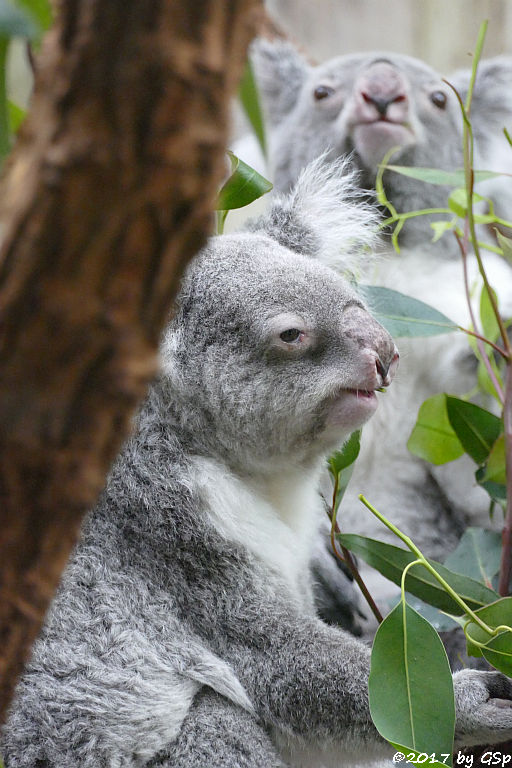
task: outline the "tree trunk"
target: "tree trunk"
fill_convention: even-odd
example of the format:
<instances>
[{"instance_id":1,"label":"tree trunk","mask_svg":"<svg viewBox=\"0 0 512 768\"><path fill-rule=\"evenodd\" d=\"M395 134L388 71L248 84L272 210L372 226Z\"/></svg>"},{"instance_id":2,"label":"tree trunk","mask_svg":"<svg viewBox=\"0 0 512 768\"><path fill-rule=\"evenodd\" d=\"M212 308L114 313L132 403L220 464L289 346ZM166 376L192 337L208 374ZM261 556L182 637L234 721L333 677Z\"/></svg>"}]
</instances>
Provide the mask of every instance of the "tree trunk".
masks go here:
<instances>
[{"instance_id":1,"label":"tree trunk","mask_svg":"<svg viewBox=\"0 0 512 768\"><path fill-rule=\"evenodd\" d=\"M58 22L47 38L40 57L32 109L9 166L3 188L3 242L0 263L0 718L5 710L76 537L83 514L96 501L109 466L129 428L130 418L155 371L157 344L182 268L203 242L210 229L213 201L223 173L230 96L237 85L260 0L61 0Z\"/></svg>"}]
</instances>

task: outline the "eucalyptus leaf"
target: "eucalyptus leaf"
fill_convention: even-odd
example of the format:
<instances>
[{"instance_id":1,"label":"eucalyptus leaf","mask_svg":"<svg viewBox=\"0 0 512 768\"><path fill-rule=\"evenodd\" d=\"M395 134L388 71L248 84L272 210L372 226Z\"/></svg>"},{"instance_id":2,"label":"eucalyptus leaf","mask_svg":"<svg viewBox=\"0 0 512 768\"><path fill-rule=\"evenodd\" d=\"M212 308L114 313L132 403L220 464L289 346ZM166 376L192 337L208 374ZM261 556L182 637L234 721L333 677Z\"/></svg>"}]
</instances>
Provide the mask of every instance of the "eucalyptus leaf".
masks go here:
<instances>
[{"instance_id":1,"label":"eucalyptus leaf","mask_svg":"<svg viewBox=\"0 0 512 768\"><path fill-rule=\"evenodd\" d=\"M26 111L11 101L8 102L9 126L11 134L16 134L24 119L26 115Z\"/></svg>"},{"instance_id":2,"label":"eucalyptus leaf","mask_svg":"<svg viewBox=\"0 0 512 768\"><path fill-rule=\"evenodd\" d=\"M481 478L481 483L490 482L495 484L506 485L506 469L505 436L501 435L495 443L490 453Z\"/></svg>"},{"instance_id":3,"label":"eucalyptus leaf","mask_svg":"<svg viewBox=\"0 0 512 768\"><path fill-rule=\"evenodd\" d=\"M406 592L406 599L408 604L432 625L437 632L448 631L460 626L456 618L451 616L428 604L411 594Z\"/></svg>"},{"instance_id":4,"label":"eucalyptus leaf","mask_svg":"<svg viewBox=\"0 0 512 768\"><path fill-rule=\"evenodd\" d=\"M507 237L506 237L497 230L495 230L498 243L502 250L504 258L512 264L512 239Z\"/></svg>"},{"instance_id":5,"label":"eucalyptus leaf","mask_svg":"<svg viewBox=\"0 0 512 768\"><path fill-rule=\"evenodd\" d=\"M446 402L448 417L451 425L464 449L476 463L481 464L486 460L503 427L501 419L490 412L474 404L456 397L447 395Z\"/></svg>"},{"instance_id":6,"label":"eucalyptus leaf","mask_svg":"<svg viewBox=\"0 0 512 768\"><path fill-rule=\"evenodd\" d=\"M512 677L512 632L507 631L499 634L485 645L481 650L483 657L495 668L509 677Z\"/></svg>"},{"instance_id":7,"label":"eucalyptus leaf","mask_svg":"<svg viewBox=\"0 0 512 768\"><path fill-rule=\"evenodd\" d=\"M483 284L480 296L480 316L483 336L487 339L494 342L498 339L500 332L499 327L488 292L485 286ZM499 302L495 291L491 288L496 305L498 306Z\"/></svg>"},{"instance_id":8,"label":"eucalyptus leaf","mask_svg":"<svg viewBox=\"0 0 512 768\"><path fill-rule=\"evenodd\" d=\"M444 562L444 566L456 573L470 577L481 582L490 587L494 576L499 572L501 560L501 536L498 532L476 527L467 527L455 550L448 555Z\"/></svg>"},{"instance_id":9,"label":"eucalyptus leaf","mask_svg":"<svg viewBox=\"0 0 512 768\"><path fill-rule=\"evenodd\" d=\"M15 0L15 4L27 11L37 24L40 32L46 31L50 27L53 18L51 6L49 0Z\"/></svg>"},{"instance_id":10,"label":"eucalyptus leaf","mask_svg":"<svg viewBox=\"0 0 512 768\"><path fill-rule=\"evenodd\" d=\"M448 221L442 220L429 223L431 227L434 231L434 236L432 240L433 242L437 242L445 233L445 232L453 230L454 226L454 221Z\"/></svg>"},{"instance_id":11,"label":"eucalyptus leaf","mask_svg":"<svg viewBox=\"0 0 512 768\"><path fill-rule=\"evenodd\" d=\"M483 655L495 668L512 677L512 631L501 632L496 636L492 637L473 621L469 621L465 628L469 655L476 656ZM512 597L504 597L475 612L478 617L493 630L504 625L512 627ZM485 644L485 649L475 645L475 641Z\"/></svg>"},{"instance_id":12,"label":"eucalyptus leaf","mask_svg":"<svg viewBox=\"0 0 512 768\"><path fill-rule=\"evenodd\" d=\"M334 476L353 463L358 457L360 449L360 443L361 431L360 429L353 432L340 450L332 454L328 460L328 466L330 471Z\"/></svg>"},{"instance_id":13,"label":"eucalyptus leaf","mask_svg":"<svg viewBox=\"0 0 512 768\"><path fill-rule=\"evenodd\" d=\"M493 500L499 503L504 503L507 498L507 489L505 484L497 483L489 480L485 480L485 467L480 467L475 473L475 478L478 484L482 486Z\"/></svg>"},{"instance_id":14,"label":"eucalyptus leaf","mask_svg":"<svg viewBox=\"0 0 512 768\"><path fill-rule=\"evenodd\" d=\"M442 393L425 400L419 410L417 420L407 444L409 451L415 455L436 465L440 465L454 460L463 455L464 450L449 421L446 406L446 396Z\"/></svg>"},{"instance_id":15,"label":"eucalyptus leaf","mask_svg":"<svg viewBox=\"0 0 512 768\"><path fill-rule=\"evenodd\" d=\"M454 187L462 187L465 183L465 173L463 169L455 171L445 171L440 169L430 168L422 168L418 167L414 168L394 165L387 165L385 170L390 170L400 174L426 183ZM500 172L485 171L475 171L474 176L476 182L498 177L502 175Z\"/></svg>"},{"instance_id":16,"label":"eucalyptus leaf","mask_svg":"<svg viewBox=\"0 0 512 768\"><path fill-rule=\"evenodd\" d=\"M230 210L244 207L268 192L272 189L272 184L255 170L238 158L233 153L228 152L231 159L233 169L232 173L223 186L220 191L217 203L217 210Z\"/></svg>"},{"instance_id":17,"label":"eucalyptus leaf","mask_svg":"<svg viewBox=\"0 0 512 768\"><path fill-rule=\"evenodd\" d=\"M417 559L413 553L386 543L354 534L337 534L340 542L348 549L366 562L395 584L400 585L403 569L410 563ZM407 572L406 583L406 590L431 605L451 615L458 616L464 612L459 605L444 589L430 572L424 566L416 565ZM498 599L496 592L471 578L454 573L439 563L428 560L438 573L472 610L476 610Z\"/></svg>"},{"instance_id":18,"label":"eucalyptus leaf","mask_svg":"<svg viewBox=\"0 0 512 768\"><path fill-rule=\"evenodd\" d=\"M256 83L251 62L248 60L246 64L239 88L239 97L244 110L249 120L260 145L264 155L266 155L266 143L264 123L261 107L258 89Z\"/></svg>"},{"instance_id":19,"label":"eucalyptus leaf","mask_svg":"<svg viewBox=\"0 0 512 768\"><path fill-rule=\"evenodd\" d=\"M359 285L360 290L367 301L374 316L388 331L394 337L422 337L443 334L457 330L457 325L439 311L418 300L388 288L380 286Z\"/></svg>"},{"instance_id":20,"label":"eucalyptus leaf","mask_svg":"<svg viewBox=\"0 0 512 768\"><path fill-rule=\"evenodd\" d=\"M340 450L331 455L328 460L328 467L334 482L337 478L337 484L336 497L334 500L334 508L336 513L343 497L353 472L353 465L360 451L360 444L361 430L355 430Z\"/></svg>"},{"instance_id":21,"label":"eucalyptus leaf","mask_svg":"<svg viewBox=\"0 0 512 768\"><path fill-rule=\"evenodd\" d=\"M429 765L451 765L455 719L455 710L452 677L446 653L439 637L431 625L407 604L401 602L380 624L373 644L369 682L369 700L372 719L379 733L397 749L405 753L413 750L417 753L435 754L446 759L445 763L429 761Z\"/></svg>"}]
</instances>

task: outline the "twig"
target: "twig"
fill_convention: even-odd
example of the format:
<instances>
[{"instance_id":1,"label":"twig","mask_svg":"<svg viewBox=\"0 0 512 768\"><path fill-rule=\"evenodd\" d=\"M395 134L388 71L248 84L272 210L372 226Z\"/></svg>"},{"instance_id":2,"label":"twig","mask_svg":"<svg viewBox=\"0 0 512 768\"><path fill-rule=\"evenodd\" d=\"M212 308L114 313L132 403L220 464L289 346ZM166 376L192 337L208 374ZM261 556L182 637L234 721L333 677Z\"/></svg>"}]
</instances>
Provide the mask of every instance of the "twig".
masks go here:
<instances>
[{"instance_id":1,"label":"twig","mask_svg":"<svg viewBox=\"0 0 512 768\"><path fill-rule=\"evenodd\" d=\"M507 362L505 390L505 398L503 411L505 450L507 507L505 522L502 534L502 555L500 569L500 576L498 590L500 595L504 596L508 595L512 568L512 359Z\"/></svg>"},{"instance_id":2,"label":"twig","mask_svg":"<svg viewBox=\"0 0 512 768\"><path fill-rule=\"evenodd\" d=\"M334 484L332 508L329 515L331 522L331 545L334 553L337 558L348 566L366 601L372 612L379 624L383 622L383 617L361 576L355 561L348 549L339 543L343 556L340 555L336 546L335 533L340 534L341 532L336 521L336 499L338 491L338 476L336 473Z\"/></svg>"},{"instance_id":3,"label":"twig","mask_svg":"<svg viewBox=\"0 0 512 768\"><path fill-rule=\"evenodd\" d=\"M481 355L483 364L486 368L494 387L500 401L503 405L504 399L504 395L503 390L493 370L484 346L483 339L477 331L478 327L472 306L469 287L469 282L467 266L467 228L463 241L458 233L454 232L456 238L461 252L463 266L464 284L467 303L472 325L475 330L476 342Z\"/></svg>"}]
</instances>

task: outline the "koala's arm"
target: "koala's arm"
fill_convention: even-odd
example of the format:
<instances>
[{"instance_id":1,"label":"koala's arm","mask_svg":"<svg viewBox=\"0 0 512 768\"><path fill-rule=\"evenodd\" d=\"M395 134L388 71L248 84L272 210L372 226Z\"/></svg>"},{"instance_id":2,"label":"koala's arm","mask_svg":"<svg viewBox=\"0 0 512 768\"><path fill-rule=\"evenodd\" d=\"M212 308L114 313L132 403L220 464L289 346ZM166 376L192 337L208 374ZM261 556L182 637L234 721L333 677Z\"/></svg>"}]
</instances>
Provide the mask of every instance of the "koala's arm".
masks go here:
<instances>
[{"instance_id":1,"label":"koala's arm","mask_svg":"<svg viewBox=\"0 0 512 768\"><path fill-rule=\"evenodd\" d=\"M284 737L287 743L298 742L309 748L321 750L327 744L345 752L354 748L360 757L364 758L364 753L384 752L386 745L373 724L370 715L368 697L368 679L370 667L370 649L347 633L324 624L319 620L302 617L291 619L282 615L265 625L259 619L255 633L248 643L247 633L233 646L230 661L256 711L257 716L266 726Z\"/></svg>"},{"instance_id":2,"label":"koala's arm","mask_svg":"<svg viewBox=\"0 0 512 768\"><path fill-rule=\"evenodd\" d=\"M237 676L247 692L258 717L265 725L283 736L286 742L322 751L326 744L345 753L353 751L361 758L385 752L387 747L371 720L368 697L368 679L370 667L370 649L349 634L313 618L303 617L293 618L280 614L263 616L260 605L259 615L254 614L252 623L229 628L230 639L229 658ZM468 670L456 675L454 679L457 713L456 744L498 743L512 738L512 682L500 674Z\"/></svg>"}]
</instances>

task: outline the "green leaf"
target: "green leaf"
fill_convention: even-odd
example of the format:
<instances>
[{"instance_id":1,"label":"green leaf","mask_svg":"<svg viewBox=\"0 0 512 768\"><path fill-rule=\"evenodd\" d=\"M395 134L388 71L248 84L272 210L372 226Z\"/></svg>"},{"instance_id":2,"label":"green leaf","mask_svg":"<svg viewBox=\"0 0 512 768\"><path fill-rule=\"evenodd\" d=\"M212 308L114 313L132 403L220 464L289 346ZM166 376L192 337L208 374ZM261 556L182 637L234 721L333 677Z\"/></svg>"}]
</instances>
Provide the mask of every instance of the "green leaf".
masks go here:
<instances>
[{"instance_id":1,"label":"green leaf","mask_svg":"<svg viewBox=\"0 0 512 768\"><path fill-rule=\"evenodd\" d=\"M453 230L454 226L454 221L437 221L429 223L434 232L434 236L431 242L437 242L445 233L445 232Z\"/></svg>"},{"instance_id":2,"label":"green leaf","mask_svg":"<svg viewBox=\"0 0 512 768\"><path fill-rule=\"evenodd\" d=\"M462 187L465 182L464 170L448 171L432 168L408 167L392 165L387 165L386 169L427 183L455 187ZM504 174L488 171L475 171L475 182L483 181L503 175Z\"/></svg>"},{"instance_id":3,"label":"green leaf","mask_svg":"<svg viewBox=\"0 0 512 768\"><path fill-rule=\"evenodd\" d=\"M268 192L272 189L272 184L251 167L238 158L233 153L228 152L231 159L233 171L231 175L220 190L217 205L217 210L230 210L244 207Z\"/></svg>"},{"instance_id":4,"label":"green leaf","mask_svg":"<svg viewBox=\"0 0 512 768\"><path fill-rule=\"evenodd\" d=\"M408 564L417 559L413 553L386 543L354 534L338 534L337 537L346 548L353 552L395 584L400 585L403 570ZM447 613L457 616L462 614L462 609L443 588L431 573L418 564L409 570L406 579L406 590L431 605ZM439 574L466 603L472 610L476 610L499 598L497 593L475 580L455 573L433 560L429 561Z\"/></svg>"},{"instance_id":5,"label":"green leaf","mask_svg":"<svg viewBox=\"0 0 512 768\"><path fill-rule=\"evenodd\" d=\"M466 218L468 211L468 201L467 190L464 188L458 188L453 190L449 196L448 201L449 208L458 216L462 218ZM475 193L473 196L473 202L481 201L483 198Z\"/></svg>"},{"instance_id":6,"label":"green leaf","mask_svg":"<svg viewBox=\"0 0 512 768\"><path fill-rule=\"evenodd\" d=\"M17 37L32 38L37 37L39 31L33 16L17 6L9 0L0 0L0 37L5 38Z\"/></svg>"},{"instance_id":7,"label":"green leaf","mask_svg":"<svg viewBox=\"0 0 512 768\"><path fill-rule=\"evenodd\" d=\"M251 63L249 59L246 64L239 88L239 96L241 103L255 133L264 155L266 155L266 143L264 123L259 96Z\"/></svg>"},{"instance_id":8,"label":"green leaf","mask_svg":"<svg viewBox=\"0 0 512 768\"><path fill-rule=\"evenodd\" d=\"M503 427L501 419L476 405L456 397L446 395L446 401L448 417L451 425L465 450L477 464L481 464L486 460Z\"/></svg>"},{"instance_id":9,"label":"green leaf","mask_svg":"<svg viewBox=\"0 0 512 768\"><path fill-rule=\"evenodd\" d=\"M463 455L464 450L449 421L446 406L446 395L438 394L426 400L419 409L417 420L407 444L409 451L415 455L436 465L443 464L454 460Z\"/></svg>"},{"instance_id":10,"label":"green leaf","mask_svg":"<svg viewBox=\"0 0 512 768\"><path fill-rule=\"evenodd\" d=\"M46 31L51 25L53 19L52 16L52 10L48 0L15 0L16 5L28 12L28 13L36 22L40 32Z\"/></svg>"},{"instance_id":11,"label":"green leaf","mask_svg":"<svg viewBox=\"0 0 512 768\"><path fill-rule=\"evenodd\" d=\"M469 655L479 656L483 655L495 668L512 677L512 631L505 631L492 638L473 621L469 621L465 628ZM493 630L505 624L512 628L512 597L504 597L477 611L476 615ZM475 645L474 641L485 644L485 649Z\"/></svg>"},{"instance_id":12,"label":"green leaf","mask_svg":"<svg viewBox=\"0 0 512 768\"><path fill-rule=\"evenodd\" d=\"M501 560L501 535L497 532L481 528L468 527L461 538L456 548L444 561L444 566L457 573L478 580L490 587L494 576L499 572Z\"/></svg>"},{"instance_id":13,"label":"green leaf","mask_svg":"<svg viewBox=\"0 0 512 768\"><path fill-rule=\"evenodd\" d=\"M437 335L451 332L457 329L457 325L444 315L428 305L418 300L388 288L377 286L361 285L360 289L367 301L374 316L388 331L392 336L401 337L419 337Z\"/></svg>"},{"instance_id":14,"label":"green leaf","mask_svg":"<svg viewBox=\"0 0 512 768\"><path fill-rule=\"evenodd\" d=\"M496 341L500 334L499 326L485 285L483 285L481 290L480 301L480 316L482 327L483 336L490 341ZM491 288L497 307L500 302L499 301L495 291Z\"/></svg>"},{"instance_id":15,"label":"green leaf","mask_svg":"<svg viewBox=\"0 0 512 768\"><path fill-rule=\"evenodd\" d=\"M484 469L484 473L480 480L481 483L491 482L495 484L506 485L506 466L505 443L505 438L502 434L495 443L489 455L486 465Z\"/></svg>"},{"instance_id":16,"label":"green leaf","mask_svg":"<svg viewBox=\"0 0 512 768\"><path fill-rule=\"evenodd\" d=\"M428 604L411 594L406 592L407 603L432 625L437 632L448 631L459 626L459 621L453 617Z\"/></svg>"},{"instance_id":17,"label":"green leaf","mask_svg":"<svg viewBox=\"0 0 512 768\"><path fill-rule=\"evenodd\" d=\"M498 243L502 250L504 258L512 264L512 239L504 236L497 230L495 230Z\"/></svg>"},{"instance_id":18,"label":"green leaf","mask_svg":"<svg viewBox=\"0 0 512 768\"><path fill-rule=\"evenodd\" d=\"M11 134L16 134L24 119L26 115L26 111L11 101L9 101L8 103L9 125Z\"/></svg>"},{"instance_id":19,"label":"green leaf","mask_svg":"<svg viewBox=\"0 0 512 768\"><path fill-rule=\"evenodd\" d=\"M483 487L492 499L499 503L504 503L507 499L507 490L506 485L497 483L484 479L485 475L485 467L480 467L475 474L476 481Z\"/></svg>"},{"instance_id":20,"label":"green leaf","mask_svg":"<svg viewBox=\"0 0 512 768\"><path fill-rule=\"evenodd\" d=\"M336 476L338 480L336 495L334 502L334 508L336 513L344 495L353 472L353 465L360 451L360 444L361 430L355 430L351 435L340 451L335 452L328 460L328 466L330 474L335 482Z\"/></svg>"},{"instance_id":21,"label":"green leaf","mask_svg":"<svg viewBox=\"0 0 512 768\"><path fill-rule=\"evenodd\" d=\"M334 476L353 463L358 457L360 449L360 443L361 431L360 429L353 432L340 450L334 453L329 457L328 462L329 470Z\"/></svg>"},{"instance_id":22,"label":"green leaf","mask_svg":"<svg viewBox=\"0 0 512 768\"><path fill-rule=\"evenodd\" d=\"M419 753L448 755L445 765L451 765L455 720L455 711L452 676L444 648L439 637L431 625L407 604L401 602L383 621L377 631L372 650L369 689L370 712L378 732L397 749L405 753L413 750ZM443 765L429 760L429 765Z\"/></svg>"}]
</instances>

